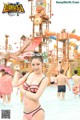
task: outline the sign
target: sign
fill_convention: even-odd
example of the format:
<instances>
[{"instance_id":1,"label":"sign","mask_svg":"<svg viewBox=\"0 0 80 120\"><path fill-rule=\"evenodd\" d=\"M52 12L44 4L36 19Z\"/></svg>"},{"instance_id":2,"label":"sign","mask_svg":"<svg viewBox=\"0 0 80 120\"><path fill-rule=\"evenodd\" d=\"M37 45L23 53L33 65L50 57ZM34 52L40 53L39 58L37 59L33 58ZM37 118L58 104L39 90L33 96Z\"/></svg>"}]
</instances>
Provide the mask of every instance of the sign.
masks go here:
<instances>
[{"instance_id":1,"label":"sign","mask_svg":"<svg viewBox=\"0 0 80 120\"><path fill-rule=\"evenodd\" d=\"M2 13L8 13L8 15L12 16L16 15L19 16L20 13L25 13L25 11L23 7L23 5L18 2L14 3L4 3L4 5Z\"/></svg>"}]
</instances>

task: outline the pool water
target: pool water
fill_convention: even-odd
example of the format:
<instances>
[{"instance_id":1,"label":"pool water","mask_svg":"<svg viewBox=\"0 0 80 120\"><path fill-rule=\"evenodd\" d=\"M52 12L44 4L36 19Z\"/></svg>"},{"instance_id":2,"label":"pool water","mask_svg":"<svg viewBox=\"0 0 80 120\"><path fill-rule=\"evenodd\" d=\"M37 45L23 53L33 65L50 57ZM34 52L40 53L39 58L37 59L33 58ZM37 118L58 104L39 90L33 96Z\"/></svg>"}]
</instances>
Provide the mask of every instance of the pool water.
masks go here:
<instances>
[{"instance_id":1,"label":"pool water","mask_svg":"<svg viewBox=\"0 0 80 120\"><path fill-rule=\"evenodd\" d=\"M80 120L80 99L78 95L76 98L75 98L72 92L73 91L69 91L67 86L66 96L65 94L65 100L61 100L57 98L57 90L56 86L48 86L44 92L40 99L40 104L41 102L42 107L45 111L45 120ZM10 120L22 120L23 112L23 104L20 100L20 97L19 92L17 96L16 94L17 90L15 87L13 90L11 103L6 105L3 105L2 102L1 98L0 100L0 120L8 120L6 119L2 119L1 114L2 110L10 110Z\"/></svg>"}]
</instances>

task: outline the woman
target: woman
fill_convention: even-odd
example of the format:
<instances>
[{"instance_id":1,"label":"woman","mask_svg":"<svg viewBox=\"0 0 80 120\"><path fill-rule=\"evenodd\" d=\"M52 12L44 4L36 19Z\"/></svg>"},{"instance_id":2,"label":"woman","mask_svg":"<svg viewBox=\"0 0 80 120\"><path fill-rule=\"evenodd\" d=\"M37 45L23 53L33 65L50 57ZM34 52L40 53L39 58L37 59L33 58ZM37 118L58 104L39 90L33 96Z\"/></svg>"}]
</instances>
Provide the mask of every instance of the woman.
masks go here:
<instances>
[{"instance_id":1,"label":"woman","mask_svg":"<svg viewBox=\"0 0 80 120\"><path fill-rule=\"evenodd\" d=\"M3 101L4 106L6 103L10 103L11 101L11 94L13 90L12 83L12 76L10 74L6 73L7 72L3 69L0 71L2 72L2 76L0 78L0 94L2 95Z\"/></svg>"},{"instance_id":2,"label":"woman","mask_svg":"<svg viewBox=\"0 0 80 120\"><path fill-rule=\"evenodd\" d=\"M14 86L20 86L21 93L22 91L24 95L23 99L24 107L23 111L24 115L23 116L23 120L44 120L45 116L45 112L44 111L41 107L40 102L39 104L39 99L45 89L48 84L48 78L43 74L42 69L43 64L43 60L42 56L37 52L34 52L34 55L32 56L31 63L31 67L33 71L32 73L26 73L26 75L24 75L24 77L18 80L19 75L19 71L17 71L15 73L13 83ZM15 69L17 70L17 68Z\"/></svg>"}]
</instances>

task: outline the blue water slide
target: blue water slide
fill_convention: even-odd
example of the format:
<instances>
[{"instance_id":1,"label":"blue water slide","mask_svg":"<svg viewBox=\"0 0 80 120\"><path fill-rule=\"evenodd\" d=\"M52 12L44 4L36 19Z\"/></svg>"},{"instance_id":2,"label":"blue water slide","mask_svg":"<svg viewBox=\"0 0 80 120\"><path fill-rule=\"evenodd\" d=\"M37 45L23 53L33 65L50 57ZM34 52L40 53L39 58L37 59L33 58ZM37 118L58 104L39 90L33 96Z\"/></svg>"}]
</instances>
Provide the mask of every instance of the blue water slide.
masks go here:
<instances>
[{"instance_id":1,"label":"blue water slide","mask_svg":"<svg viewBox=\"0 0 80 120\"><path fill-rule=\"evenodd\" d=\"M56 36L50 36L50 39L52 39L56 40Z\"/></svg>"}]
</instances>

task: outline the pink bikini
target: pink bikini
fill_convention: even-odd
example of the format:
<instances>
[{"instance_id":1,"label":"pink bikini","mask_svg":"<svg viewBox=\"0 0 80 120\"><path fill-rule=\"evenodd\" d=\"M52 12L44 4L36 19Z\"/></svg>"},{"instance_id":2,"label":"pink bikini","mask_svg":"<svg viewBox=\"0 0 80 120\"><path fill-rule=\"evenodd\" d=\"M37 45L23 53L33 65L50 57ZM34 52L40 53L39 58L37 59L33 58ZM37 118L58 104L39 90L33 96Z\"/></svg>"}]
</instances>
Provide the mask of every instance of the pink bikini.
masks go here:
<instances>
[{"instance_id":1,"label":"pink bikini","mask_svg":"<svg viewBox=\"0 0 80 120\"><path fill-rule=\"evenodd\" d=\"M32 111L28 113L24 112L23 120L26 120L27 117L28 120L32 120L33 115L35 115L39 110L43 110L44 111L41 107L40 105L39 107Z\"/></svg>"},{"instance_id":2,"label":"pink bikini","mask_svg":"<svg viewBox=\"0 0 80 120\"><path fill-rule=\"evenodd\" d=\"M36 93L42 81L46 76L44 76L41 80L39 84L37 85L29 85L25 82L23 86L23 88L27 91L29 91L33 93ZM24 112L23 120L26 120L27 117L28 120L32 120L33 115L37 113L39 110L43 110L44 111L41 107L40 105L39 107L32 111L28 113Z\"/></svg>"}]
</instances>

